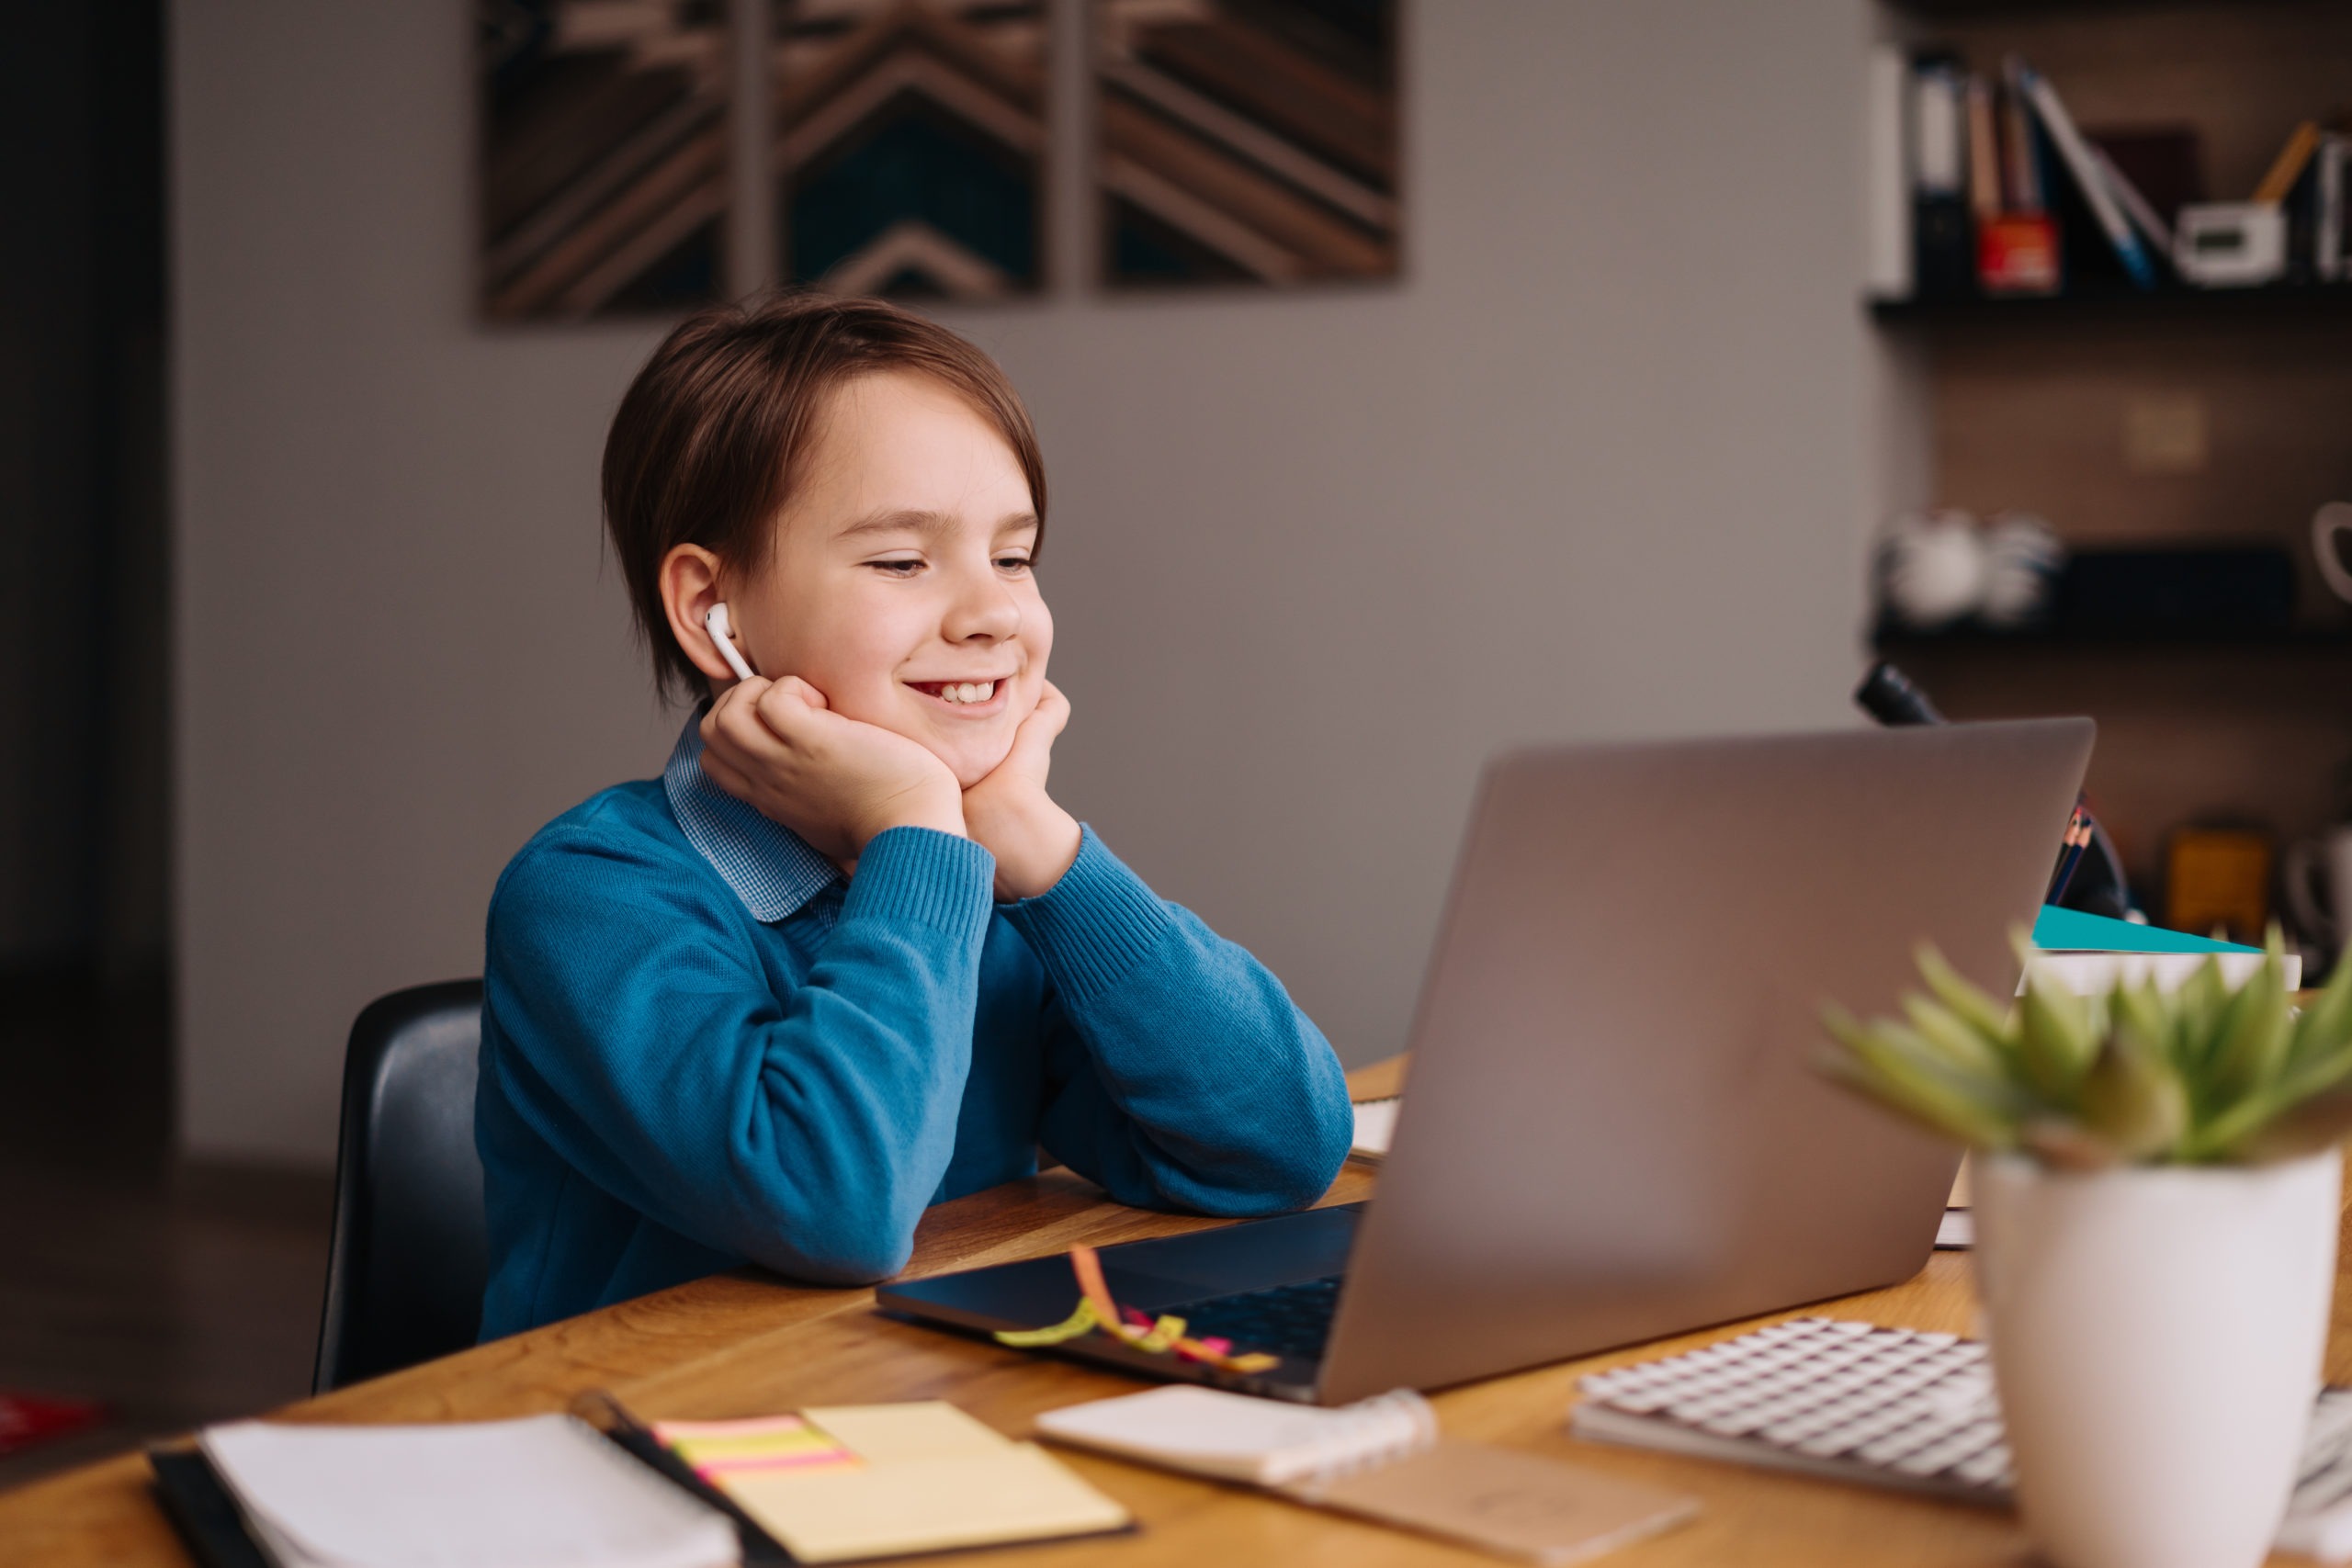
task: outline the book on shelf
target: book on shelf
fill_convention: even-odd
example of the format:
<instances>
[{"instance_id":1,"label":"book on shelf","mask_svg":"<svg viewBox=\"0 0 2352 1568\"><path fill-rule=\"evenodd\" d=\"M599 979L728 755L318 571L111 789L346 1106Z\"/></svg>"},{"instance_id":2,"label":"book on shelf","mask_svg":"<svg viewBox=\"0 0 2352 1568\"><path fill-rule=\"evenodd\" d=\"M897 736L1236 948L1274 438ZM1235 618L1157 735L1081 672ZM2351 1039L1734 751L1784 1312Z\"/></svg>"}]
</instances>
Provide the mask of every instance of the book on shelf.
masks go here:
<instances>
[{"instance_id":1,"label":"book on shelf","mask_svg":"<svg viewBox=\"0 0 2352 1568\"><path fill-rule=\"evenodd\" d=\"M1908 100L1910 66L1901 51L1890 44L1872 48L1866 66L1865 93L1864 288L1872 299L1897 300L1910 298L1915 292L1906 139L1904 127Z\"/></svg>"},{"instance_id":2,"label":"book on shelf","mask_svg":"<svg viewBox=\"0 0 2352 1568\"><path fill-rule=\"evenodd\" d=\"M2088 143L2091 158L2128 219L2157 256L2170 256L2173 242L2171 225L2121 170L2106 149L2094 141Z\"/></svg>"},{"instance_id":3,"label":"book on shelf","mask_svg":"<svg viewBox=\"0 0 2352 1568\"><path fill-rule=\"evenodd\" d=\"M2276 173L2304 141L2309 143L2277 204L2283 209L2287 235L2285 277L2296 283L2340 283L2352 272L2346 261L2345 201L2348 155L2352 155L2352 137L2339 131L2316 130L2306 139L2300 129L2272 172Z\"/></svg>"},{"instance_id":4,"label":"book on shelf","mask_svg":"<svg viewBox=\"0 0 2352 1568\"><path fill-rule=\"evenodd\" d=\"M1967 131L1967 176L1972 217L1981 225L2000 216L2009 206L2005 190L1999 133L1996 122L1996 108L1991 85L1984 76L1971 73L1966 82L1964 98Z\"/></svg>"},{"instance_id":5,"label":"book on shelf","mask_svg":"<svg viewBox=\"0 0 2352 1568\"><path fill-rule=\"evenodd\" d=\"M1975 227L1976 281L1983 293L2001 295L2053 293L2062 284L2062 258L2056 229L2044 207L2040 181L2015 96L2007 84L1996 85L1981 74L1971 74L1966 85L1971 211Z\"/></svg>"},{"instance_id":6,"label":"book on shelf","mask_svg":"<svg viewBox=\"0 0 2352 1568\"><path fill-rule=\"evenodd\" d=\"M1999 95L2001 176L2006 209L2041 213L2048 208L2041 156L2028 116L2021 76L2022 62L2012 55L2004 61Z\"/></svg>"},{"instance_id":7,"label":"book on shelf","mask_svg":"<svg viewBox=\"0 0 2352 1568\"><path fill-rule=\"evenodd\" d=\"M2049 81L2021 62L2017 62L2014 72L2019 92L2059 157L2076 191L2086 202L2100 231L2135 286L2146 290L2156 287L2156 267L2124 211L2098 159Z\"/></svg>"},{"instance_id":8,"label":"book on shelf","mask_svg":"<svg viewBox=\"0 0 2352 1568\"><path fill-rule=\"evenodd\" d=\"M1965 77L1954 57L1932 54L1916 58L1912 68L1909 158L1915 291L1925 298L1962 298L1973 291L1975 263L1966 187L1966 137Z\"/></svg>"}]
</instances>

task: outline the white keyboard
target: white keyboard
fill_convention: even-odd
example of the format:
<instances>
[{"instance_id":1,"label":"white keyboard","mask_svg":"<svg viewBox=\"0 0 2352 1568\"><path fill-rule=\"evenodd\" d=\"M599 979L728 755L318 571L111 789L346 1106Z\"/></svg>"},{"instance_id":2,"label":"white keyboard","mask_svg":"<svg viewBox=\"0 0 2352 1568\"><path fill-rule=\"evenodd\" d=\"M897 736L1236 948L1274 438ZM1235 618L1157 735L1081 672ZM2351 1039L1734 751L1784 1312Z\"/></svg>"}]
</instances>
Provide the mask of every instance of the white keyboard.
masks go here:
<instances>
[{"instance_id":1,"label":"white keyboard","mask_svg":"<svg viewBox=\"0 0 2352 1568\"><path fill-rule=\"evenodd\" d=\"M1584 1377L1570 1427L1579 1437L1805 1472L1832 1479L1917 1490L2003 1507L2010 1503L2011 1466L1984 1344L1957 1336L1804 1317L1684 1354ZM2352 1390L2327 1388L2315 1405L2301 1478L2276 1544L2333 1562L2352 1559Z\"/></svg>"}]
</instances>

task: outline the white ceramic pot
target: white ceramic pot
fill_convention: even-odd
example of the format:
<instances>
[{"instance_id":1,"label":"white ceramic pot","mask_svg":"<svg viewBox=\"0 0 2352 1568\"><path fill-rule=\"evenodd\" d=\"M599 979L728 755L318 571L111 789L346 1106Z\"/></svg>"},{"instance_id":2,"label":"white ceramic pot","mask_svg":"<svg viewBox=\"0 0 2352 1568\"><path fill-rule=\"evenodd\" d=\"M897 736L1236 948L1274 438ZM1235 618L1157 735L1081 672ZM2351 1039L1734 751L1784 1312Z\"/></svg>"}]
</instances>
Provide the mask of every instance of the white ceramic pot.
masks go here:
<instances>
[{"instance_id":1,"label":"white ceramic pot","mask_svg":"<svg viewBox=\"0 0 2352 1568\"><path fill-rule=\"evenodd\" d=\"M2342 1160L2335 1152L2261 1168L2138 1168L2092 1174L2052 1172L2015 1156L1977 1160L1973 1189L1977 1261L1996 1378L2014 1461L2018 1503L2030 1536L2058 1568L2252 1568L2263 1561L2286 1508L2321 1374L2335 1271Z\"/></svg>"}]
</instances>

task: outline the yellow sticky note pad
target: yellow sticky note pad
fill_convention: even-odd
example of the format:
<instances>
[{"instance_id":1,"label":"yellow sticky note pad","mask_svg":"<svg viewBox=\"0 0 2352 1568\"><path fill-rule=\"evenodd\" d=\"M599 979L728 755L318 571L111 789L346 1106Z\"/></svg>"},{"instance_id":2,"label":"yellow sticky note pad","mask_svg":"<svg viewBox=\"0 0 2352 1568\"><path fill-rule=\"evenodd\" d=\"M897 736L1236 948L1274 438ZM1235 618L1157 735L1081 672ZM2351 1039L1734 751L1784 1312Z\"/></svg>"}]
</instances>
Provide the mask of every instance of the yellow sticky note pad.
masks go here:
<instances>
[{"instance_id":1,"label":"yellow sticky note pad","mask_svg":"<svg viewBox=\"0 0 2352 1568\"><path fill-rule=\"evenodd\" d=\"M929 1401L808 1408L800 1413L808 1423L871 1463L953 1455L988 1453L1012 1446L1010 1440L950 1403Z\"/></svg>"},{"instance_id":2,"label":"yellow sticky note pad","mask_svg":"<svg viewBox=\"0 0 2352 1568\"><path fill-rule=\"evenodd\" d=\"M802 1562L817 1563L1108 1531L1131 1523L1127 1511L1033 1444L1012 1442L981 1427L989 1440L985 1447L962 1437L963 1447L886 1458L862 1449L855 1438L828 1418L840 1413L811 1411L809 1418L862 1453L868 1462L855 1468L732 1474L724 1481L728 1495ZM946 1439L947 1422L876 1422L885 1443L902 1441L911 1450Z\"/></svg>"}]
</instances>

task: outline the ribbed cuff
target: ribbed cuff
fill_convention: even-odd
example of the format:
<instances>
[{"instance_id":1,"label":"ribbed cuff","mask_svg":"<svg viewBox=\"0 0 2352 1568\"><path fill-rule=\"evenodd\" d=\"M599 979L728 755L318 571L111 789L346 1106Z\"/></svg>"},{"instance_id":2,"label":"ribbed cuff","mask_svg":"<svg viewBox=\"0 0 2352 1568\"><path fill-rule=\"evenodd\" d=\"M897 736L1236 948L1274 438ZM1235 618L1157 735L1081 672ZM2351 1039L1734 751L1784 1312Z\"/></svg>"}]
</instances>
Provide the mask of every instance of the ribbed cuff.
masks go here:
<instances>
[{"instance_id":1,"label":"ribbed cuff","mask_svg":"<svg viewBox=\"0 0 2352 1568\"><path fill-rule=\"evenodd\" d=\"M842 919L912 921L961 940L978 940L984 931L991 912L995 861L988 850L969 839L921 827L896 827L876 835L865 845L844 898Z\"/></svg>"},{"instance_id":2,"label":"ribbed cuff","mask_svg":"<svg viewBox=\"0 0 2352 1568\"><path fill-rule=\"evenodd\" d=\"M1116 984L1158 945L1174 924L1166 908L1150 888L1107 849L1091 827L1081 825L1081 848L1070 867L1047 893L1002 907L1008 918L1030 945L1066 995L1095 995Z\"/></svg>"}]
</instances>

